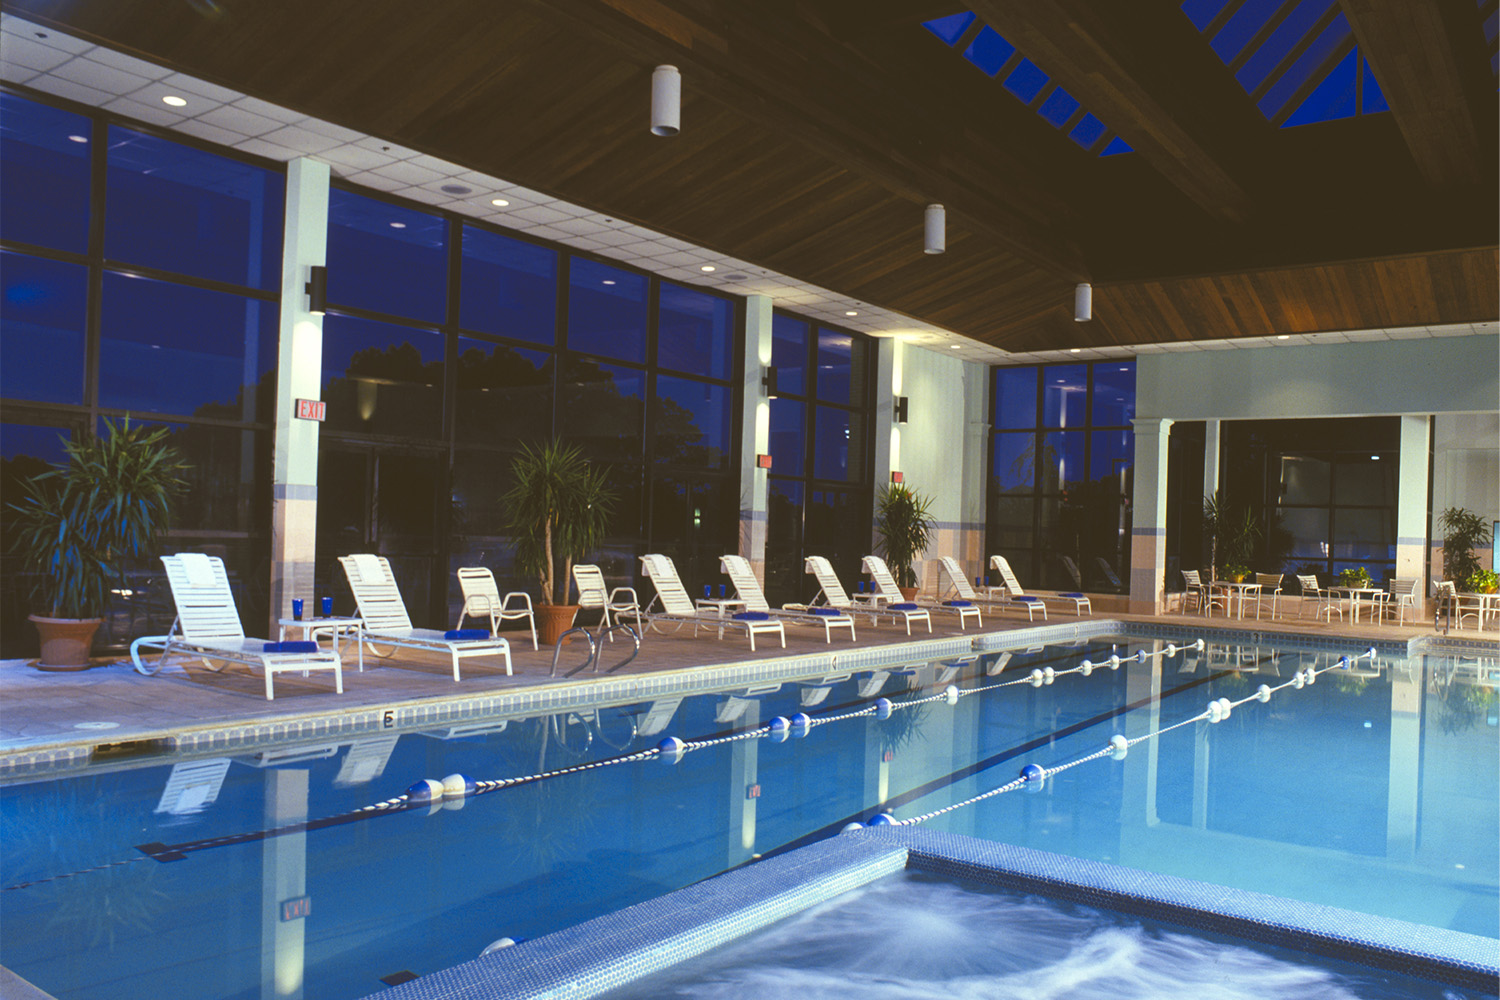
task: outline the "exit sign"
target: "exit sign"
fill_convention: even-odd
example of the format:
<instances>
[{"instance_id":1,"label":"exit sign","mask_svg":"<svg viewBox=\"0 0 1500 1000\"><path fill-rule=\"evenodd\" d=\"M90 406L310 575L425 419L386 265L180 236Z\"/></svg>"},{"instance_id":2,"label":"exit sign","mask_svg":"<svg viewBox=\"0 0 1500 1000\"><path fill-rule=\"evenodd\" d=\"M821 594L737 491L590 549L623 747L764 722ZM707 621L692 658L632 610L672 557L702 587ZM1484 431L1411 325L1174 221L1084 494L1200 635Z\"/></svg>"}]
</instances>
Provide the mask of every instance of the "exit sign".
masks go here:
<instances>
[{"instance_id":1,"label":"exit sign","mask_svg":"<svg viewBox=\"0 0 1500 1000\"><path fill-rule=\"evenodd\" d=\"M326 403L320 400L304 399L298 398L296 402L296 418L321 422L325 420L326 410Z\"/></svg>"},{"instance_id":2,"label":"exit sign","mask_svg":"<svg viewBox=\"0 0 1500 1000\"><path fill-rule=\"evenodd\" d=\"M281 906L281 921L285 922L305 918L311 914L311 903L310 896L302 896L282 901Z\"/></svg>"}]
</instances>

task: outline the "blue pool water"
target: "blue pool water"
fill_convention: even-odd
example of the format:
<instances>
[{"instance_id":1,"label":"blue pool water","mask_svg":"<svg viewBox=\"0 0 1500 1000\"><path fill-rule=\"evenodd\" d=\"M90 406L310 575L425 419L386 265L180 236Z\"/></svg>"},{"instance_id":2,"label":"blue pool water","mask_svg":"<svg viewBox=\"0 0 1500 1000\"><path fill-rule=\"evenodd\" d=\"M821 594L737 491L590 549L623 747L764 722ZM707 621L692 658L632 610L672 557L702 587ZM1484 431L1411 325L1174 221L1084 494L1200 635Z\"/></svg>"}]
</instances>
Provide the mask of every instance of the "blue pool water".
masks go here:
<instances>
[{"instance_id":1,"label":"blue pool water","mask_svg":"<svg viewBox=\"0 0 1500 1000\"><path fill-rule=\"evenodd\" d=\"M497 937L532 938L652 897L888 810L898 819L929 813L1010 781L1024 762L1053 763L1096 750L1118 732L1132 738L1197 714L1214 698L1237 700L1337 654L1218 646L964 697L817 725L803 738L725 740L665 765L657 754L520 784L443 807L356 813L427 777L507 778L560 771L649 751L665 736L695 739L751 733L775 717L835 718L883 696L897 703L926 698L950 685L969 690L1110 655L1111 643L1095 642L689 698L495 722L484 732L458 728L216 759L102 762L76 775L0 788L4 892L0 896L0 962L60 998L297 996L335 1000L363 996L406 974L423 974L475 957ZM929 819L930 827L1497 937L1500 827L1493 662L1379 657L1376 669L1322 674L1317 683L1238 708L1222 723L1197 722L1133 746L1123 760L1096 759L1030 787ZM1120 654L1162 644L1120 641Z\"/></svg>"}]
</instances>

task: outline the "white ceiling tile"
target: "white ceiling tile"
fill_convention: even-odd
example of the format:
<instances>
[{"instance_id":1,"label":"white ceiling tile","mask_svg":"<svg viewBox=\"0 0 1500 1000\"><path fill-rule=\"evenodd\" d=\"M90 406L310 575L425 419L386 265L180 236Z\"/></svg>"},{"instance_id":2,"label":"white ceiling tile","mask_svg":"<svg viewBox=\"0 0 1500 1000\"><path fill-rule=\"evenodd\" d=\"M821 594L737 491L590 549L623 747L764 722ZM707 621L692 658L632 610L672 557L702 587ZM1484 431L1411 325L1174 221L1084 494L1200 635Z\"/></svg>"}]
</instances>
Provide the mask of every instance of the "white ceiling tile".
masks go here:
<instances>
[{"instance_id":1,"label":"white ceiling tile","mask_svg":"<svg viewBox=\"0 0 1500 1000\"><path fill-rule=\"evenodd\" d=\"M173 72L168 68L104 47L95 47L86 55L89 59L148 80L158 80Z\"/></svg>"},{"instance_id":2,"label":"white ceiling tile","mask_svg":"<svg viewBox=\"0 0 1500 1000\"><path fill-rule=\"evenodd\" d=\"M548 207L552 208L565 214L577 218L590 218L601 226L605 225L603 219L610 216L601 215L592 210L566 201L555 200L548 203Z\"/></svg>"},{"instance_id":3,"label":"white ceiling tile","mask_svg":"<svg viewBox=\"0 0 1500 1000\"><path fill-rule=\"evenodd\" d=\"M507 191L512 192L520 199L533 204L540 204L554 200L552 196L518 185L507 185L502 189L502 193Z\"/></svg>"},{"instance_id":4,"label":"white ceiling tile","mask_svg":"<svg viewBox=\"0 0 1500 1000\"><path fill-rule=\"evenodd\" d=\"M562 238L562 242L572 247L594 252L600 249L605 245L599 243L595 240L584 236L567 236Z\"/></svg>"},{"instance_id":5,"label":"white ceiling tile","mask_svg":"<svg viewBox=\"0 0 1500 1000\"><path fill-rule=\"evenodd\" d=\"M49 70L68 61L71 57L68 53L21 35L0 34L0 66L4 67L4 74L7 79L18 79L31 76L38 72ZM22 69L32 71L28 73L20 73Z\"/></svg>"},{"instance_id":6,"label":"white ceiling tile","mask_svg":"<svg viewBox=\"0 0 1500 1000\"><path fill-rule=\"evenodd\" d=\"M264 140L311 155L315 155L339 145L338 141L298 125L287 125L261 136Z\"/></svg>"},{"instance_id":7,"label":"white ceiling tile","mask_svg":"<svg viewBox=\"0 0 1500 1000\"><path fill-rule=\"evenodd\" d=\"M195 117L217 126L248 136L260 136L278 129L282 127L282 123L233 106L220 106Z\"/></svg>"},{"instance_id":8,"label":"white ceiling tile","mask_svg":"<svg viewBox=\"0 0 1500 1000\"><path fill-rule=\"evenodd\" d=\"M635 256L619 246L603 245L595 251L599 254L614 259L624 261L633 261L637 259Z\"/></svg>"},{"instance_id":9,"label":"white ceiling tile","mask_svg":"<svg viewBox=\"0 0 1500 1000\"><path fill-rule=\"evenodd\" d=\"M532 237L556 241L560 241L569 235L546 225L536 225L523 230L527 235Z\"/></svg>"},{"instance_id":10,"label":"white ceiling tile","mask_svg":"<svg viewBox=\"0 0 1500 1000\"><path fill-rule=\"evenodd\" d=\"M638 241L633 234L625 233L611 227L607 227L594 234L593 238L602 243L613 246L624 246Z\"/></svg>"},{"instance_id":11,"label":"white ceiling tile","mask_svg":"<svg viewBox=\"0 0 1500 1000\"><path fill-rule=\"evenodd\" d=\"M562 213L557 211L549 206L531 206L512 210L509 215L520 222L542 224L551 224L572 218Z\"/></svg>"},{"instance_id":12,"label":"white ceiling tile","mask_svg":"<svg viewBox=\"0 0 1500 1000\"><path fill-rule=\"evenodd\" d=\"M1388 335L1382 330L1368 330L1348 331L1346 334L1347 339L1351 342L1386 341L1390 339Z\"/></svg>"},{"instance_id":13,"label":"white ceiling tile","mask_svg":"<svg viewBox=\"0 0 1500 1000\"><path fill-rule=\"evenodd\" d=\"M420 185L436 179L442 176L434 171L406 160L399 160L392 163L375 168L373 172L403 183L403 186L411 186Z\"/></svg>"},{"instance_id":14,"label":"white ceiling tile","mask_svg":"<svg viewBox=\"0 0 1500 1000\"><path fill-rule=\"evenodd\" d=\"M43 74L33 78L27 82L30 87L80 103L95 106L101 106L116 96L100 90L47 74Z\"/></svg>"},{"instance_id":15,"label":"white ceiling tile","mask_svg":"<svg viewBox=\"0 0 1500 1000\"><path fill-rule=\"evenodd\" d=\"M255 97L245 96L232 101L233 106L257 115L285 124L300 123L304 121L311 123L313 120L300 113ZM313 127L309 124L304 127Z\"/></svg>"},{"instance_id":16,"label":"white ceiling tile","mask_svg":"<svg viewBox=\"0 0 1500 1000\"><path fill-rule=\"evenodd\" d=\"M248 138L236 144L235 148L239 149L245 152L279 161L289 161L303 155L299 152L259 138Z\"/></svg>"},{"instance_id":17,"label":"white ceiling tile","mask_svg":"<svg viewBox=\"0 0 1500 1000\"><path fill-rule=\"evenodd\" d=\"M300 127L326 137L335 140L337 144L352 143L364 137L363 133L315 118L302 118L295 123Z\"/></svg>"},{"instance_id":18,"label":"white ceiling tile","mask_svg":"<svg viewBox=\"0 0 1500 1000\"><path fill-rule=\"evenodd\" d=\"M232 145L243 140L244 136L197 119L178 120L172 127L174 130L209 141L227 145Z\"/></svg>"},{"instance_id":19,"label":"white ceiling tile","mask_svg":"<svg viewBox=\"0 0 1500 1000\"><path fill-rule=\"evenodd\" d=\"M129 94L130 99L143 104L158 105L181 118L188 118L214 110L218 107L218 103L197 95L186 95L176 88L171 87L160 81L153 81ZM182 97L189 102L185 106L175 107L165 104L162 99L172 95ZM240 132L242 136L249 133Z\"/></svg>"},{"instance_id":20,"label":"white ceiling tile","mask_svg":"<svg viewBox=\"0 0 1500 1000\"><path fill-rule=\"evenodd\" d=\"M186 93L200 96L219 103L230 103L245 96L239 91L213 84L183 73L174 73L160 81L168 86L178 88Z\"/></svg>"},{"instance_id":21,"label":"white ceiling tile","mask_svg":"<svg viewBox=\"0 0 1500 1000\"><path fill-rule=\"evenodd\" d=\"M386 155L394 159L406 159L418 155L416 151L376 137L366 137L356 140L355 145Z\"/></svg>"},{"instance_id":22,"label":"white ceiling tile","mask_svg":"<svg viewBox=\"0 0 1500 1000\"><path fill-rule=\"evenodd\" d=\"M366 171L352 175L349 179L354 183L372 187L383 191L392 192L411 185L406 184L398 180L391 179L371 171Z\"/></svg>"},{"instance_id":23,"label":"white ceiling tile","mask_svg":"<svg viewBox=\"0 0 1500 1000\"><path fill-rule=\"evenodd\" d=\"M644 258L652 256L662 252L663 248L651 241L640 241L620 245L621 249L633 257Z\"/></svg>"},{"instance_id":24,"label":"white ceiling tile","mask_svg":"<svg viewBox=\"0 0 1500 1000\"><path fill-rule=\"evenodd\" d=\"M1500 321L1486 321L1471 324L1473 332L1477 334L1494 334L1500 331Z\"/></svg>"},{"instance_id":25,"label":"white ceiling tile","mask_svg":"<svg viewBox=\"0 0 1500 1000\"><path fill-rule=\"evenodd\" d=\"M668 252L654 254L655 258L665 264L684 267L694 267L703 260L699 256L688 252L668 249Z\"/></svg>"},{"instance_id":26,"label":"white ceiling tile","mask_svg":"<svg viewBox=\"0 0 1500 1000\"><path fill-rule=\"evenodd\" d=\"M1427 328L1431 337L1445 337L1470 335L1472 331L1468 325L1462 324L1431 326Z\"/></svg>"},{"instance_id":27,"label":"white ceiling tile","mask_svg":"<svg viewBox=\"0 0 1500 1000\"><path fill-rule=\"evenodd\" d=\"M90 43L12 15L4 15L2 23L6 32L27 37L44 45L75 55L88 51L95 47Z\"/></svg>"},{"instance_id":28,"label":"white ceiling tile","mask_svg":"<svg viewBox=\"0 0 1500 1000\"><path fill-rule=\"evenodd\" d=\"M449 178L463 172L465 168L445 160L425 154L419 153L408 159L411 163L429 170L442 177Z\"/></svg>"},{"instance_id":29,"label":"white ceiling tile","mask_svg":"<svg viewBox=\"0 0 1500 1000\"><path fill-rule=\"evenodd\" d=\"M396 192L403 197L426 204L437 205L450 200L449 196L420 186L401 188Z\"/></svg>"},{"instance_id":30,"label":"white ceiling tile","mask_svg":"<svg viewBox=\"0 0 1500 1000\"><path fill-rule=\"evenodd\" d=\"M103 105L105 109L130 118L153 124L175 127L183 123L186 119L165 105L155 104L145 104L128 97L119 97ZM239 141L243 136L232 133L227 133L230 137L229 144Z\"/></svg>"},{"instance_id":31,"label":"white ceiling tile","mask_svg":"<svg viewBox=\"0 0 1500 1000\"><path fill-rule=\"evenodd\" d=\"M367 171L396 161L387 155L378 153L358 145L345 145L332 148L317 154L317 158L354 171Z\"/></svg>"},{"instance_id":32,"label":"white ceiling tile","mask_svg":"<svg viewBox=\"0 0 1500 1000\"><path fill-rule=\"evenodd\" d=\"M1394 340L1407 339L1428 339L1429 335L1426 327L1406 327L1386 328L1385 332L1389 338Z\"/></svg>"},{"instance_id":33,"label":"white ceiling tile","mask_svg":"<svg viewBox=\"0 0 1500 1000\"><path fill-rule=\"evenodd\" d=\"M76 57L50 71L56 76L113 94L121 95L131 93L150 82L148 78L127 72L84 57Z\"/></svg>"},{"instance_id":34,"label":"white ceiling tile","mask_svg":"<svg viewBox=\"0 0 1500 1000\"><path fill-rule=\"evenodd\" d=\"M589 219L579 218L566 218L549 223L559 230L581 236L594 236L598 234L608 234L609 230L600 224Z\"/></svg>"},{"instance_id":35,"label":"white ceiling tile","mask_svg":"<svg viewBox=\"0 0 1500 1000\"><path fill-rule=\"evenodd\" d=\"M465 170L454 177L461 182L469 184L477 188L482 188L486 190L498 190L512 185L498 178L472 170Z\"/></svg>"}]
</instances>

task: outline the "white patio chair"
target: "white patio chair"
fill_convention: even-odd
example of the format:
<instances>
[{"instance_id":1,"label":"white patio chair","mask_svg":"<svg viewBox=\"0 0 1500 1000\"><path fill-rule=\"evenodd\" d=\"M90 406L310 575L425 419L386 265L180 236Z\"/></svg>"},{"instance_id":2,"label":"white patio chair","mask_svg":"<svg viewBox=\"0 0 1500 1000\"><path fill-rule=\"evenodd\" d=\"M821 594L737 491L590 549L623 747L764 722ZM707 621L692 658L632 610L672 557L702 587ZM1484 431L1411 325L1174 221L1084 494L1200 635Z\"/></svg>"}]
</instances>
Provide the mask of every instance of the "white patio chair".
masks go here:
<instances>
[{"instance_id":1,"label":"white patio chair","mask_svg":"<svg viewBox=\"0 0 1500 1000\"><path fill-rule=\"evenodd\" d=\"M1474 618L1476 630L1482 627L1485 611L1484 600L1473 595L1459 594L1453 581L1441 581L1436 584L1438 600L1446 603L1458 628L1462 629L1464 618Z\"/></svg>"},{"instance_id":2,"label":"white patio chair","mask_svg":"<svg viewBox=\"0 0 1500 1000\"><path fill-rule=\"evenodd\" d=\"M183 553L161 557L178 614L169 635L141 637L132 642L129 653L137 672L147 675L156 674L174 653L202 660L210 669L221 670L226 663L238 663L262 669L267 700L274 700L273 678L276 673L324 669L334 671L336 692L342 693L341 661L335 652L321 649L316 642L276 642L247 638L241 625L228 577L221 559L199 553ZM161 654L155 663L147 666L140 658L141 649L158 649Z\"/></svg>"},{"instance_id":3,"label":"white patio chair","mask_svg":"<svg viewBox=\"0 0 1500 1000\"><path fill-rule=\"evenodd\" d=\"M1314 612L1314 617L1324 617L1330 622L1333 614L1337 612L1342 622L1343 614L1342 604L1332 592L1322 587L1314 574L1296 574L1302 594L1301 603L1299 607L1299 618L1305 617L1310 607Z\"/></svg>"},{"instance_id":4,"label":"white patio chair","mask_svg":"<svg viewBox=\"0 0 1500 1000\"><path fill-rule=\"evenodd\" d=\"M1256 594L1256 618L1259 619L1261 608L1266 598L1269 597L1271 606L1271 620L1276 620L1279 600L1282 590L1283 574L1269 574L1257 573L1254 578L1260 589Z\"/></svg>"},{"instance_id":5,"label":"white patio chair","mask_svg":"<svg viewBox=\"0 0 1500 1000\"><path fill-rule=\"evenodd\" d=\"M483 615L489 616L491 636L498 635L500 622L508 620L523 620L527 622L532 637L534 650L539 648L532 604L529 595L523 592L508 592L502 599L491 570L485 567L465 567L456 571L464 601L455 629L462 630L465 616L479 617Z\"/></svg>"},{"instance_id":6,"label":"white patio chair","mask_svg":"<svg viewBox=\"0 0 1500 1000\"><path fill-rule=\"evenodd\" d=\"M916 602L906 601L883 559L872 554L863 558L862 567L873 579L877 592L871 596L872 604L877 604L880 611L893 614L893 620L898 613L904 620L908 636L912 620L925 621L930 634L932 628L931 615L928 606Z\"/></svg>"},{"instance_id":7,"label":"white patio chair","mask_svg":"<svg viewBox=\"0 0 1500 1000\"><path fill-rule=\"evenodd\" d=\"M721 569L729 577L735 588L737 598L746 604L746 611L767 613L784 623L824 627L825 641L831 644L831 631L835 628L848 628L852 642L855 638L854 620L849 614L827 607L819 609L790 607L775 609L770 607L747 559L738 555L723 555L721 559Z\"/></svg>"},{"instance_id":8,"label":"white patio chair","mask_svg":"<svg viewBox=\"0 0 1500 1000\"><path fill-rule=\"evenodd\" d=\"M1195 609L1207 616L1215 602L1209 586L1202 581L1198 570L1192 569L1185 569L1180 571L1184 581L1185 589L1183 607L1183 613L1188 612L1187 599L1191 597L1195 603Z\"/></svg>"},{"instance_id":9,"label":"white patio chair","mask_svg":"<svg viewBox=\"0 0 1500 1000\"><path fill-rule=\"evenodd\" d=\"M1048 610L1044 601L1036 596L1026 594L1006 558L1000 555L993 555L990 559L990 566L1000 575L1005 592L1009 600L1018 606L1025 606L1028 610L1028 620L1034 620L1033 610L1041 610L1044 621L1048 619ZM1059 596L1074 601L1075 608L1080 615L1085 607L1091 611L1091 605L1086 597L1077 591Z\"/></svg>"},{"instance_id":10,"label":"white patio chair","mask_svg":"<svg viewBox=\"0 0 1500 1000\"><path fill-rule=\"evenodd\" d=\"M1417 614L1417 591L1420 585L1420 580L1416 578L1398 578L1393 579L1389 585L1388 596L1384 603L1382 610L1385 615L1395 614L1398 620L1398 625L1403 625L1406 612L1412 613L1415 621Z\"/></svg>"},{"instance_id":11,"label":"white patio chair","mask_svg":"<svg viewBox=\"0 0 1500 1000\"><path fill-rule=\"evenodd\" d=\"M717 629L720 639L726 629L743 633L749 638L751 651L755 650L756 635L773 634L779 637L781 646L785 648L785 632L783 624L765 612L744 612L728 617L703 611L697 608L681 582L672 560L664 554L648 554L640 557L645 575L652 580L657 592L650 603L638 613L655 627L667 623L693 623L695 636L700 628ZM663 610L653 610L659 601Z\"/></svg>"},{"instance_id":12,"label":"white patio chair","mask_svg":"<svg viewBox=\"0 0 1500 1000\"><path fill-rule=\"evenodd\" d=\"M339 557L357 605L362 624L362 639L375 655L390 657L399 648L444 653L449 657L455 682L460 681L460 660L467 657L493 655L503 656L507 675L513 675L509 644L506 639L490 635L479 629L445 631L413 627L387 558L372 554L356 554ZM389 651L381 653L375 643L390 647Z\"/></svg>"},{"instance_id":13,"label":"white patio chair","mask_svg":"<svg viewBox=\"0 0 1500 1000\"><path fill-rule=\"evenodd\" d=\"M614 641L610 615L614 614L616 623L621 623L626 615L635 616L637 633L641 630L640 611L638 597L634 588L626 586L608 589L600 566L590 564L574 564L572 571L574 583L578 591L578 604L581 609L598 609L603 614L600 623L610 641Z\"/></svg>"}]
</instances>

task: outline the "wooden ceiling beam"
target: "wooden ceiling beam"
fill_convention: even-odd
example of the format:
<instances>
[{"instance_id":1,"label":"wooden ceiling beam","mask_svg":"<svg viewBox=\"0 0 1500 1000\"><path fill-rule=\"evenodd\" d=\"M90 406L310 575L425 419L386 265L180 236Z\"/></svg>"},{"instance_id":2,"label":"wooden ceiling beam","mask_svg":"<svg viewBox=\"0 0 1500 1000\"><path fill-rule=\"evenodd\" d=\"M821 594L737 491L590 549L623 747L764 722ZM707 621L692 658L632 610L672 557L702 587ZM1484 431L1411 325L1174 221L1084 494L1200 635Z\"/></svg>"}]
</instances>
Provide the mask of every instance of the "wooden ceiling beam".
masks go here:
<instances>
[{"instance_id":1,"label":"wooden ceiling beam","mask_svg":"<svg viewBox=\"0 0 1500 1000\"><path fill-rule=\"evenodd\" d=\"M674 63L683 71L684 87L796 141L913 204L914 219L922 203L941 202L970 229L1051 274L1074 281L1087 280L1088 266L1068 231L1073 226L1065 204L996 145L990 147L942 109L919 105L855 53L829 42L828 36L807 22L770 17L756 7L740 12L736 4L720 6L720 20L700 18L691 28L673 20L671 32L663 30L663 5L691 21L685 0L670 5L653 0L524 0L525 7L627 54L649 72L649 60ZM680 38L723 39L728 49L702 43L685 47Z\"/></svg>"},{"instance_id":2,"label":"wooden ceiling beam","mask_svg":"<svg viewBox=\"0 0 1500 1000\"><path fill-rule=\"evenodd\" d=\"M1340 0L1361 50L1381 86L1392 115L1424 179L1443 191L1478 187L1486 173L1484 163L1493 161L1493 150L1481 142L1477 121L1492 121L1495 114L1493 81L1485 65L1483 76L1490 80L1487 105L1481 115L1465 79L1472 74L1472 64L1484 62L1483 35L1472 5L1464 5L1473 24L1454 23L1455 5L1441 0Z\"/></svg>"},{"instance_id":3,"label":"wooden ceiling beam","mask_svg":"<svg viewBox=\"0 0 1500 1000\"><path fill-rule=\"evenodd\" d=\"M1232 175L1143 82L1135 67L1157 55L1141 50L1094 11L1088 0L972 0L971 7L976 13L1110 127L1179 190L1212 217L1223 222L1242 223L1252 215L1251 199Z\"/></svg>"}]
</instances>

